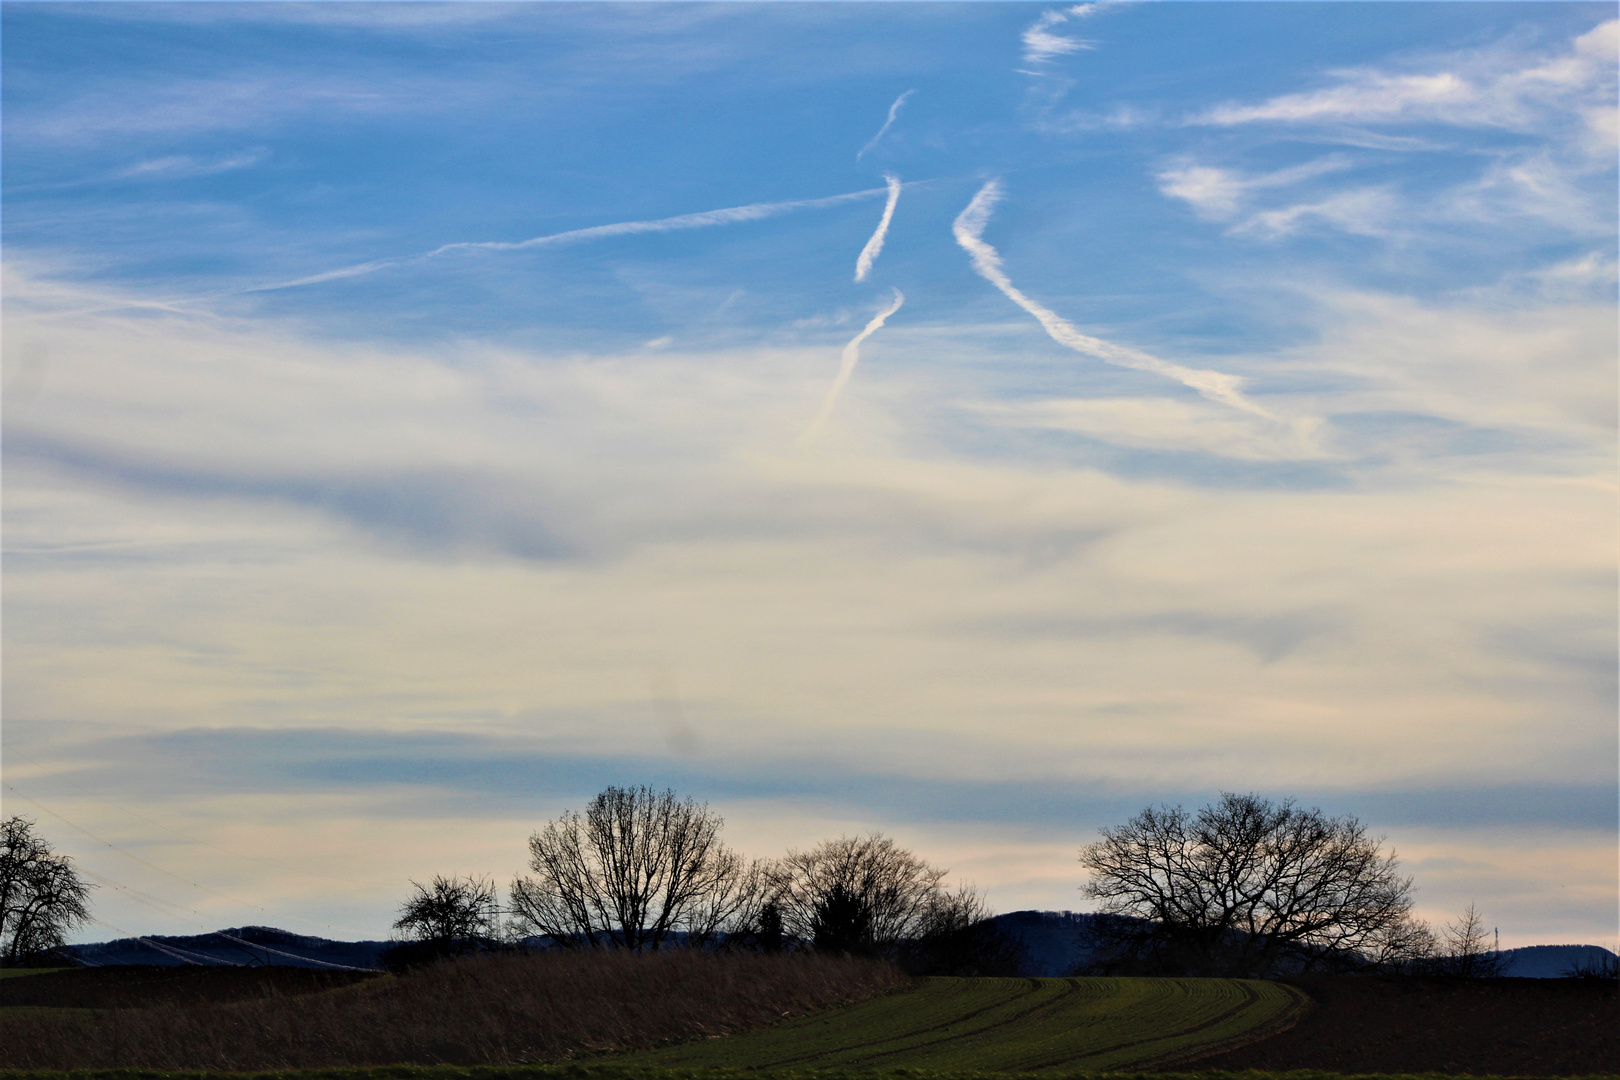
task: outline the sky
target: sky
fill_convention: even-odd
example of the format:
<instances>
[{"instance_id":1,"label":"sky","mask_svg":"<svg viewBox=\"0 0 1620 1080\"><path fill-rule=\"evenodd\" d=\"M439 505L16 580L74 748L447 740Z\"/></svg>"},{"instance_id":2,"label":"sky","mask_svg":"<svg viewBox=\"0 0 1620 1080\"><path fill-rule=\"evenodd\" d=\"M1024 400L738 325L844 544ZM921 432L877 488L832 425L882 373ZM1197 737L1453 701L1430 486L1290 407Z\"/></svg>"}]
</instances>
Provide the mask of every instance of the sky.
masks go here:
<instances>
[{"instance_id":1,"label":"sky","mask_svg":"<svg viewBox=\"0 0 1620 1080\"><path fill-rule=\"evenodd\" d=\"M384 937L412 878L523 872L528 834L609 784L671 786L722 813L728 843L755 857L875 828L981 889L995 909L1086 910L1078 848L1145 807L1250 791L1356 817L1399 854L1422 915L1440 925L1473 903L1505 944L1620 941L1617 919L1616 512L1616 72L1620 35L1612 3L703 4L7 3L3 7L4 369L4 812L25 814L99 886L80 941L259 924L339 938Z\"/></svg>"}]
</instances>

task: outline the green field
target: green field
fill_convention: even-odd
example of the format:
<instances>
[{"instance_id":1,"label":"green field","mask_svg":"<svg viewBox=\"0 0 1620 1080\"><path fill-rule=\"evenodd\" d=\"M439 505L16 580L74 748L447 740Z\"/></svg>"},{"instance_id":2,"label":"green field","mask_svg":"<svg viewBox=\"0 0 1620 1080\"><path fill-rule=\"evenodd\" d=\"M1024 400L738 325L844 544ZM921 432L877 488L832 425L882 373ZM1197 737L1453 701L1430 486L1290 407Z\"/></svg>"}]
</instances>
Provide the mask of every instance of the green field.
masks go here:
<instances>
[{"instance_id":1,"label":"green field","mask_svg":"<svg viewBox=\"0 0 1620 1080\"><path fill-rule=\"evenodd\" d=\"M924 979L913 989L791 1021L766 1030L684 1044L623 1058L628 1063L687 1068L918 1070L975 1070L1015 1072L1116 1070L1173 1065L1263 1037L1289 1024L1309 1003L1304 994L1286 985L1252 980L1147 978Z\"/></svg>"}]
</instances>

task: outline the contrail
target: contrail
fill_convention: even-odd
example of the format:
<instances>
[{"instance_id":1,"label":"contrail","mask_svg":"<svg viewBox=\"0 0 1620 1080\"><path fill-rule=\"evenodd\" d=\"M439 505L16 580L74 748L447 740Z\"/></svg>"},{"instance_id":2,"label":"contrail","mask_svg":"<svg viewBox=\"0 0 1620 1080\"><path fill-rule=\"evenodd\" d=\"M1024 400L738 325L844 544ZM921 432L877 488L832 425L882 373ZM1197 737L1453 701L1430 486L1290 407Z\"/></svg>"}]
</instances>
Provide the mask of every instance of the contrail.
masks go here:
<instances>
[{"instance_id":1,"label":"contrail","mask_svg":"<svg viewBox=\"0 0 1620 1080\"><path fill-rule=\"evenodd\" d=\"M902 186L898 176L886 173L884 176L888 191L886 203L877 228L860 253L857 260L854 281L858 283L864 280L883 247Z\"/></svg>"},{"instance_id":2,"label":"contrail","mask_svg":"<svg viewBox=\"0 0 1620 1080\"><path fill-rule=\"evenodd\" d=\"M1215 371L1188 368L1130 348L1085 335L1067 321L1022 293L1004 273L998 252L980 237L1002 192L999 178L986 183L953 223L953 233L959 245L969 253L976 271L1037 320L1055 341L1075 351L1096 357L1114 365L1152 372L1180 382L1208 398L1277 422L1281 420L1241 395L1242 378Z\"/></svg>"},{"instance_id":3,"label":"contrail","mask_svg":"<svg viewBox=\"0 0 1620 1080\"><path fill-rule=\"evenodd\" d=\"M859 347L864 340L884 325L885 321L899 309L905 300L899 289L893 289L893 303L869 321L863 329L843 348L841 367L816 417L806 429L799 441L802 446L813 442L830 415L842 390L849 380L859 360Z\"/></svg>"},{"instance_id":4,"label":"contrail","mask_svg":"<svg viewBox=\"0 0 1620 1080\"><path fill-rule=\"evenodd\" d=\"M650 220L615 223L573 230L516 241L455 242L419 254L374 260L291 280L241 289L240 293L271 291L364 275L385 268L414 264L459 251L506 251L571 244L622 235L665 232L753 221L805 209L817 209L873 197L888 191L891 204L895 196L892 184L887 188L875 188L815 199L753 204Z\"/></svg>"},{"instance_id":5,"label":"contrail","mask_svg":"<svg viewBox=\"0 0 1620 1080\"><path fill-rule=\"evenodd\" d=\"M858 151L856 157L857 162L881 140L895 122L904 103L916 90L909 89L897 97L890 108L886 120L874 137Z\"/></svg>"}]
</instances>

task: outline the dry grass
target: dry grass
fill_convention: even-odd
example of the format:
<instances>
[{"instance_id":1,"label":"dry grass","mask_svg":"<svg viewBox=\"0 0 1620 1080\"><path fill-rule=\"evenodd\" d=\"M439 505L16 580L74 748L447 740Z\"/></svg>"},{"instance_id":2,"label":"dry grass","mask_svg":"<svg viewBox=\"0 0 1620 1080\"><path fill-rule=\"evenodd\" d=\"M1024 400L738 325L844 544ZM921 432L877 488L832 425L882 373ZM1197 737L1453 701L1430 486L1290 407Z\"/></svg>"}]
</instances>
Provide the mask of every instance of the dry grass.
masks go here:
<instances>
[{"instance_id":1,"label":"dry grass","mask_svg":"<svg viewBox=\"0 0 1620 1080\"><path fill-rule=\"evenodd\" d=\"M746 1030L814 1009L875 996L906 982L896 967L874 961L814 956L719 955L682 951L641 956L619 953L493 955L450 961L400 977L320 994L273 997L247 1002L118 1010L10 1010L0 1027L0 1067L57 1070L100 1068L195 1069L230 1071L416 1063L470 1065L556 1061Z\"/></svg>"}]
</instances>

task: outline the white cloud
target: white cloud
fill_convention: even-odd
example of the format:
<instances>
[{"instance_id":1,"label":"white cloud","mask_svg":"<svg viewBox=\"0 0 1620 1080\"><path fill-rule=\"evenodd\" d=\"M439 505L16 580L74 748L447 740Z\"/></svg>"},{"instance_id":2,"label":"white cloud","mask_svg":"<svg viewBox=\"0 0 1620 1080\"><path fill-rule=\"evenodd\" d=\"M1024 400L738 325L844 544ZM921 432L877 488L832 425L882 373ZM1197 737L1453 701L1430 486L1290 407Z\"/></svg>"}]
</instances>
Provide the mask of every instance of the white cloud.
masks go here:
<instances>
[{"instance_id":1,"label":"white cloud","mask_svg":"<svg viewBox=\"0 0 1620 1080\"><path fill-rule=\"evenodd\" d=\"M1498 48L1480 49L1433 59L1423 64L1429 70L1398 72L1369 67L1335 72L1333 83L1318 90L1283 95L1255 104L1225 103L1192 118L1192 123L1225 126L1259 123L1385 125L1435 122L1468 127L1491 127L1548 135L1547 125L1567 126L1570 117L1578 118L1582 137L1595 139L1612 151L1617 52L1620 48L1620 21L1611 20L1574 39L1563 53L1520 53Z\"/></svg>"},{"instance_id":2,"label":"white cloud","mask_svg":"<svg viewBox=\"0 0 1620 1080\"><path fill-rule=\"evenodd\" d=\"M1024 30L1021 38L1024 46L1023 62L1030 65L1046 63L1056 57L1094 48L1095 44L1087 40L1053 33L1053 29L1073 19L1085 18L1097 13L1102 6L1098 3L1083 3L1063 9L1051 9L1044 12Z\"/></svg>"},{"instance_id":3,"label":"white cloud","mask_svg":"<svg viewBox=\"0 0 1620 1080\"><path fill-rule=\"evenodd\" d=\"M1269 239L1277 239L1297 234L1314 223L1355 235L1374 237L1391 235L1399 209L1399 199L1387 188L1366 187L1337 192L1318 200L1294 204L1256 213L1234 227L1231 232Z\"/></svg>"},{"instance_id":4,"label":"white cloud","mask_svg":"<svg viewBox=\"0 0 1620 1080\"><path fill-rule=\"evenodd\" d=\"M1072 432L1125 448L1178 451L1217 455L1245 461L1291 461L1324 456L1299 431L1207 402L1164 398L1097 398L1093 399L1050 399L1027 403L1000 403L978 407L993 419L1008 426ZM1317 424L1306 425L1305 434L1314 434Z\"/></svg>"},{"instance_id":5,"label":"white cloud","mask_svg":"<svg viewBox=\"0 0 1620 1080\"><path fill-rule=\"evenodd\" d=\"M1486 225L1535 244L1547 228L1581 239L1612 235L1616 68L1620 22L1609 21L1570 41L1564 49L1532 51L1504 44L1413 61L1406 72L1370 67L1334 72L1330 85L1253 104L1225 103L1193 117L1189 123L1208 126L1283 125L1296 135L1368 149L1404 153L1430 153L1450 149L1431 137L1434 128L1499 129L1527 137L1533 143L1476 150L1486 163L1475 177L1424 192L1368 183L1265 205L1264 192L1314 178L1307 167L1253 175L1196 162L1179 164L1159 173L1161 191L1187 202L1210 221L1234 222L1231 233L1274 241L1318 227L1359 235L1407 239L1460 225ZM1317 176L1350 167L1349 160L1335 156ZM1422 137L1377 130L1424 125Z\"/></svg>"},{"instance_id":6,"label":"white cloud","mask_svg":"<svg viewBox=\"0 0 1620 1080\"><path fill-rule=\"evenodd\" d=\"M1202 216L1217 221L1228 220L1237 215L1255 192L1291 186L1326 174L1349 168L1351 163L1341 155L1331 155L1311 162L1266 173L1245 174L1235 170L1192 164L1187 164L1165 169L1158 174L1160 190L1168 196L1186 201Z\"/></svg>"},{"instance_id":7,"label":"white cloud","mask_svg":"<svg viewBox=\"0 0 1620 1080\"><path fill-rule=\"evenodd\" d=\"M1527 297L1505 290L1480 292L1455 302L1426 304L1412 299L1365 292L1325 291L1311 298L1320 305L1321 340L1289 353L1293 365L1320 373L1334 372L1347 388L1334 395L1335 412L1394 413L1441 419L1485 431L1507 432L1528 439L1561 462L1556 469L1585 470L1612 457L1620 377L1614 362L1620 350L1612 302L1606 298L1586 299ZM1602 260L1590 258L1546 268L1554 280L1572 277L1601 282L1606 271Z\"/></svg>"}]
</instances>

